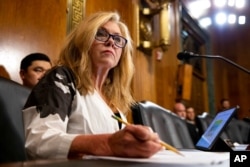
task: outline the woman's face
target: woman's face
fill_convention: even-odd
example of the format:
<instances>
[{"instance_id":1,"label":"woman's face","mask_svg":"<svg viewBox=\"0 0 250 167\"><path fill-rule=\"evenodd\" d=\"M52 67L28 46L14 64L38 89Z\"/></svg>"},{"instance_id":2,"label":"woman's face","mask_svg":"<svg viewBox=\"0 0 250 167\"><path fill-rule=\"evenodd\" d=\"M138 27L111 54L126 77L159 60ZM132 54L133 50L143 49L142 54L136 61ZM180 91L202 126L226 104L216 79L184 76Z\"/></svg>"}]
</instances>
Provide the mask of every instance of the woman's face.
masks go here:
<instances>
[{"instance_id":1,"label":"woman's face","mask_svg":"<svg viewBox=\"0 0 250 167\"><path fill-rule=\"evenodd\" d=\"M105 70L109 70L115 67L118 63L120 59L122 51L122 48L121 48L116 45L115 44L114 38L116 39L116 43L120 38L115 36L109 36L109 39L105 42L95 39L92 45L89 54L90 52L90 56L92 63L93 69L94 71ZM117 35L121 36L121 34L119 26L118 27L117 23L109 21L101 27L101 30L103 30L99 33L102 39L102 34L103 32L107 34L106 35L110 34L113 35Z\"/></svg>"}]
</instances>

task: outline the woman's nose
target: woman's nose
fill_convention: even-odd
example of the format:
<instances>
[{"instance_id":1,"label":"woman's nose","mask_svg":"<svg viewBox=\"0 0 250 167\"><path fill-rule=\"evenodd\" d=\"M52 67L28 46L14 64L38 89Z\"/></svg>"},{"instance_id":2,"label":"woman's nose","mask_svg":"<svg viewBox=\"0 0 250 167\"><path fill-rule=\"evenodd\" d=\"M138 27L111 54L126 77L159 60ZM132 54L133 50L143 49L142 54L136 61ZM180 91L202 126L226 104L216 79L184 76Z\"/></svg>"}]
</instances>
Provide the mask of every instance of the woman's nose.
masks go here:
<instances>
[{"instance_id":1,"label":"woman's nose","mask_svg":"<svg viewBox=\"0 0 250 167\"><path fill-rule=\"evenodd\" d=\"M113 46L111 47L115 46L115 43L113 38L112 37L111 35L110 38L109 37L108 41L105 42L105 45L108 46Z\"/></svg>"}]
</instances>

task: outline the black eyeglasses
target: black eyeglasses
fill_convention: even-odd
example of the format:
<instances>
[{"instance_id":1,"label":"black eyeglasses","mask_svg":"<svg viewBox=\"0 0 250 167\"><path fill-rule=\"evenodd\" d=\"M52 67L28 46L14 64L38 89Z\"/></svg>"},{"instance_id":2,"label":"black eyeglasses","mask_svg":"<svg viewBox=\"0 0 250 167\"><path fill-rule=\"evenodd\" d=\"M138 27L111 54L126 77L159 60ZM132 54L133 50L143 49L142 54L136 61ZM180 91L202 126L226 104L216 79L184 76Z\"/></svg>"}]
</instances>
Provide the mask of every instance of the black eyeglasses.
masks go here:
<instances>
[{"instance_id":1,"label":"black eyeglasses","mask_svg":"<svg viewBox=\"0 0 250 167\"><path fill-rule=\"evenodd\" d=\"M99 41L106 42L110 39L111 36L114 41L115 46L116 46L120 48L124 48L126 45L127 41L128 40L123 37L122 36L109 34L106 30L101 28L101 29L98 30L96 34L95 39Z\"/></svg>"}]
</instances>

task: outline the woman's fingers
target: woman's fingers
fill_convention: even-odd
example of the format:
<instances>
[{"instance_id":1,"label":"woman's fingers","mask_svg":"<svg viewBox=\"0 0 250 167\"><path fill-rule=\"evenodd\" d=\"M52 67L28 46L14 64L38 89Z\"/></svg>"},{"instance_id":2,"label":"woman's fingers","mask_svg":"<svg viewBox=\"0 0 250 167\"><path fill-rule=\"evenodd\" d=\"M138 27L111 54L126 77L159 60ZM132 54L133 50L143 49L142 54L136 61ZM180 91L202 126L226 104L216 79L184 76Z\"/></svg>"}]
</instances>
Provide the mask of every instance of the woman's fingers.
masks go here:
<instances>
[{"instance_id":1,"label":"woman's fingers","mask_svg":"<svg viewBox=\"0 0 250 167\"><path fill-rule=\"evenodd\" d=\"M127 157L149 157L156 153L157 152L162 149L161 145L160 144L160 140L158 136L158 134L152 132L152 130L147 127L138 125L129 125L122 129L121 131L117 132L111 136L110 141L110 146L115 155Z\"/></svg>"}]
</instances>

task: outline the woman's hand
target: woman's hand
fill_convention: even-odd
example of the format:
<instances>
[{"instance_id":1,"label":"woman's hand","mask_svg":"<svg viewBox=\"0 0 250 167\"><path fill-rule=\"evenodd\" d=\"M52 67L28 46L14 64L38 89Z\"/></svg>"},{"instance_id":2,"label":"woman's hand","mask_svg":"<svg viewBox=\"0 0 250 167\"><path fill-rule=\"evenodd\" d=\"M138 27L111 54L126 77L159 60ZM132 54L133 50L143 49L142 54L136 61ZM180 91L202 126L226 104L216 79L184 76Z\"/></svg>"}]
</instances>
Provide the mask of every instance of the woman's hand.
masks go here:
<instances>
[{"instance_id":1,"label":"woman's hand","mask_svg":"<svg viewBox=\"0 0 250 167\"><path fill-rule=\"evenodd\" d=\"M114 156L127 157L138 157L147 158L153 155L157 152L162 149L162 147L160 143L160 140L157 134L152 132L151 128L145 126L139 125L127 125L125 128L113 134L109 137L108 143L111 151L113 152Z\"/></svg>"}]
</instances>

